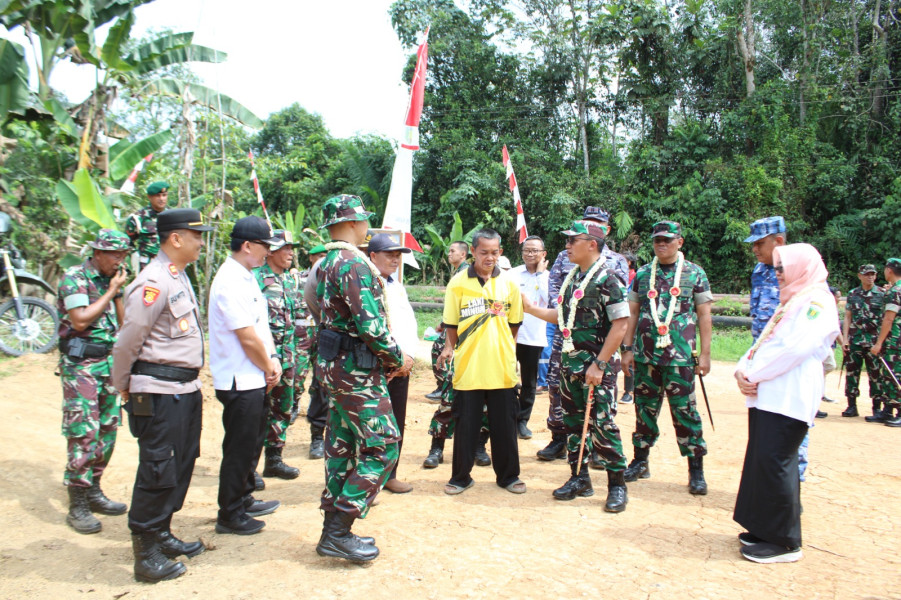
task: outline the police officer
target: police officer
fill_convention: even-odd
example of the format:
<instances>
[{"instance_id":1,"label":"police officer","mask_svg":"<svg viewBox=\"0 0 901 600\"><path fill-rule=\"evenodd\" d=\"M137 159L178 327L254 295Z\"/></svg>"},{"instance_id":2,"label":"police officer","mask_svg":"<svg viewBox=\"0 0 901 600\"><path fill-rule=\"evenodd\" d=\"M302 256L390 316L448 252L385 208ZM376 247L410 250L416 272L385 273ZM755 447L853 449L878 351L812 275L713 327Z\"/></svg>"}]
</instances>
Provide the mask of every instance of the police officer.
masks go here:
<instances>
[{"instance_id":1,"label":"police officer","mask_svg":"<svg viewBox=\"0 0 901 600\"><path fill-rule=\"evenodd\" d=\"M859 394L859 380L862 367L865 362L869 381L869 388L874 417L884 401L883 396L882 368L877 357L869 352L876 339L879 329L885 292L875 285L876 269L871 263L859 267L858 275L861 285L851 290L848 294L842 332L844 360L847 371L845 391L848 407L841 413L843 417L858 417L857 398Z\"/></svg>"},{"instance_id":2,"label":"police officer","mask_svg":"<svg viewBox=\"0 0 901 600\"><path fill-rule=\"evenodd\" d=\"M888 258L883 274L890 285L885 294L880 328L876 342L870 349L870 353L875 356L883 355L884 383L885 403L883 409L879 412L880 422L884 422L886 426L901 427L901 390L895 380L899 377L901 369L901 267L901 258Z\"/></svg>"},{"instance_id":3,"label":"police officer","mask_svg":"<svg viewBox=\"0 0 901 600\"><path fill-rule=\"evenodd\" d=\"M199 456L202 413L200 370L204 363L204 343L198 303L185 270L188 264L197 260L203 244L202 233L213 228L204 225L199 211L192 209L174 209L160 213L156 225L160 238L160 251L127 289L125 295L125 319L114 349L113 383L123 396L132 434L138 438L139 460L129 517L135 559L134 574L137 581L154 582L175 578L187 571L183 563L170 560L180 555L191 557L204 551L203 542L184 542L171 534L171 518L181 508L192 476L195 460Z\"/></svg>"},{"instance_id":4,"label":"police officer","mask_svg":"<svg viewBox=\"0 0 901 600\"><path fill-rule=\"evenodd\" d=\"M651 235L655 257L651 264L641 267L636 274L629 297L631 315L622 360L624 370L634 366L635 382L636 429L633 434L634 458L625 472L625 481L649 478L648 458L650 449L659 437L658 419L663 398L666 393L681 455L688 458L689 472L689 493L703 496L708 492L703 470L703 457L708 452L694 394L695 373L706 375L710 370L710 348L712 332L711 305L713 299L706 273L700 266L686 260L680 250L684 242L681 225L671 221L661 221L654 224ZM698 365L694 365L693 354L696 344L696 337L700 337L700 353Z\"/></svg>"},{"instance_id":5,"label":"police officer","mask_svg":"<svg viewBox=\"0 0 901 600\"><path fill-rule=\"evenodd\" d=\"M139 268L143 269L158 252L160 248L160 242L157 227L157 216L167 208L169 183L162 181L158 181L149 185L146 189L149 205L127 217L125 230L139 254Z\"/></svg>"},{"instance_id":6,"label":"police officer","mask_svg":"<svg viewBox=\"0 0 901 600\"><path fill-rule=\"evenodd\" d=\"M328 423L325 452L326 486L321 499L321 508L325 513L323 531L317 549L318 554L361 562L372 560L380 553L370 538L359 538L350 532L356 518L365 518L377 495L385 484L398 457L399 432L388 395L386 377L404 365L404 356L389 331L380 274L357 248L365 239L370 215L358 196L342 195L329 199L323 206L324 225L333 241L325 246L329 252L319 265L317 292L321 313L316 370L329 401Z\"/></svg>"},{"instance_id":7,"label":"police officer","mask_svg":"<svg viewBox=\"0 0 901 600\"><path fill-rule=\"evenodd\" d=\"M63 409L62 432L67 439L67 462L64 474L64 483L68 491L70 506L66 521L73 529L84 534L100 532L102 523L93 516L92 511L107 515L121 515L127 510L127 505L107 499L100 487L100 480L114 450L121 414L117 392L111 382L112 358L110 354L123 315L121 290L128 277L122 265L130 250L127 235L103 228L94 241L87 243L93 250L93 255L79 265L69 268L64 275L58 291L58 301L60 352L59 372L63 390Z\"/></svg>"}]
</instances>

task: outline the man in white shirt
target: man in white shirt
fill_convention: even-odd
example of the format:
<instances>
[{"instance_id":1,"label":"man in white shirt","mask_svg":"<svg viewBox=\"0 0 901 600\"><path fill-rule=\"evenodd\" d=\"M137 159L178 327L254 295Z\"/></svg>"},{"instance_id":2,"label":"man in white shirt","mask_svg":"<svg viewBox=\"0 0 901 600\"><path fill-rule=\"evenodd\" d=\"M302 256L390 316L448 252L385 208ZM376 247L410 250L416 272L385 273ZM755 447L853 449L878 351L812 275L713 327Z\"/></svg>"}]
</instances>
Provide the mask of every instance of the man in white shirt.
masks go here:
<instances>
[{"instance_id":1,"label":"man in white shirt","mask_svg":"<svg viewBox=\"0 0 901 600\"><path fill-rule=\"evenodd\" d=\"M278 243L266 221L258 217L243 217L235 223L231 236L231 254L219 269L211 285L209 314L210 364L217 398L223 405L223 454L219 477L217 532L247 535L259 532L266 524L254 517L272 513L279 507L279 501L256 501L252 495L254 488L254 467L259 459L266 431L266 392L280 380L282 370L269 328L267 304L251 271L263 264L269 252L269 245Z\"/></svg>"},{"instance_id":2,"label":"man in white shirt","mask_svg":"<svg viewBox=\"0 0 901 600\"><path fill-rule=\"evenodd\" d=\"M523 439L531 439L532 433L527 426L534 404L537 385L538 366L541 353L547 345L546 322L532 315L526 314L516 340L516 356L520 366L521 382L517 428L519 437ZM524 263L511 270L511 274L519 284L521 295L539 308L546 308L548 304L548 278L546 252L543 240L538 236L533 235L526 238L522 246L522 256Z\"/></svg>"},{"instance_id":3,"label":"man in white shirt","mask_svg":"<svg viewBox=\"0 0 901 600\"><path fill-rule=\"evenodd\" d=\"M398 444L398 462L402 449L409 381L409 375L412 368L418 340L417 326L415 315L402 282L396 279L402 253L409 253L411 250L394 241L388 234L376 234L370 239L367 251L371 260L386 281L385 296L391 334L397 342L404 356L404 366L389 376L388 390L393 412L397 423L401 438ZM413 489L412 485L396 478L397 466L396 463L384 488L394 493L407 493Z\"/></svg>"}]
</instances>

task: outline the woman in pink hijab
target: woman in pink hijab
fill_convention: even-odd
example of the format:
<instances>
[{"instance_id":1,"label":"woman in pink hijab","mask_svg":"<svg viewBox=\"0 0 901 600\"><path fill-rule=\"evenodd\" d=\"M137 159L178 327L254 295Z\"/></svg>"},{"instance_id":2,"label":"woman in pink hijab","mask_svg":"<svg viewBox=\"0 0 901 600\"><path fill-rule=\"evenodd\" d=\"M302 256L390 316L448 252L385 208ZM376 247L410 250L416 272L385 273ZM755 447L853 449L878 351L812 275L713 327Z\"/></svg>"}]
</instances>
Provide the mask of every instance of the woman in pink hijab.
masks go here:
<instances>
[{"instance_id":1,"label":"woman in pink hijab","mask_svg":"<svg viewBox=\"0 0 901 600\"><path fill-rule=\"evenodd\" d=\"M792 244L774 249L774 264L780 287L780 304L757 341L741 359L735 374L740 391L745 395L748 409L748 443L733 519L748 530L739 535L742 555L749 560L762 563L793 562L801 559L800 486L798 466L798 449L814 419L824 392L823 361L832 350L831 345L839 333L836 303L826 284L828 273L817 250L809 244Z\"/></svg>"}]
</instances>

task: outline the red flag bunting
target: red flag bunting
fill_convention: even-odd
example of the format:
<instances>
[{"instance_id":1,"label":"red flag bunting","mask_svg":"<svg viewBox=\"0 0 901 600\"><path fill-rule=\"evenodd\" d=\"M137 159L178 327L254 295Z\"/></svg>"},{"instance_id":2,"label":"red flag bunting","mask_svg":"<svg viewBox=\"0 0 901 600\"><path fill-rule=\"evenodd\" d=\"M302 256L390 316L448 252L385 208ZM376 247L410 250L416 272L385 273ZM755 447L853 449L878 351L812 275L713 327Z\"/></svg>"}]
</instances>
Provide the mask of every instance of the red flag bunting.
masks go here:
<instances>
[{"instance_id":1,"label":"red flag bunting","mask_svg":"<svg viewBox=\"0 0 901 600\"><path fill-rule=\"evenodd\" d=\"M516 216L516 227L519 232L519 242L523 243L528 236L522 204L516 178L506 145L503 145L502 154L503 163L506 169L506 176L514 199Z\"/></svg>"}]
</instances>

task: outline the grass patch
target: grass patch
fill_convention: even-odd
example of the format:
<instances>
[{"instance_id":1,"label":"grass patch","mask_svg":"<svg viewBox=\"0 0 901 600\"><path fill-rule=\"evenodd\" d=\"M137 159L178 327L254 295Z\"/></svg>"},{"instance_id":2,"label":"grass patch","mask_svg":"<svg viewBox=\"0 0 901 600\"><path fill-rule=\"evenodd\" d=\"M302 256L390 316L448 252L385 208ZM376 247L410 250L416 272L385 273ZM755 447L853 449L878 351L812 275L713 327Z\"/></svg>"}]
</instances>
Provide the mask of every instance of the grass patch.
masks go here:
<instances>
[{"instance_id":1,"label":"grass patch","mask_svg":"<svg viewBox=\"0 0 901 600\"><path fill-rule=\"evenodd\" d=\"M430 327L437 328L442 319L442 315L441 311L433 310L416 310L415 314L417 322L417 334L419 339L423 339L423 335L426 328Z\"/></svg>"},{"instance_id":2,"label":"grass patch","mask_svg":"<svg viewBox=\"0 0 901 600\"><path fill-rule=\"evenodd\" d=\"M406 289L410 302L434 302L443 303L445 294L444 288L433 286L406 286Z\"/></svg>"},{"instance_id":3,"label":"grass patch","mask_svg":"<svg viewBox=\"0 0 901 600\"><path fill-rule=\"evenodd\" d=\"M724 298L716 301L713 306L719 309L716 314L726 316L743 316L744 314L742 310L743 306L741 302Z\"/></svg>"},{"instance_id":4,"label":"grass patch","mask_svg":"<svg viewBox=\"0 0 901 600\"><path fill-rule=\"evenodd\" d=\"M711 358L716 361L737 362L752 345L752 337L749 329L741 328L714 328L711 343Z\"/></svg>"}]
</instances>

